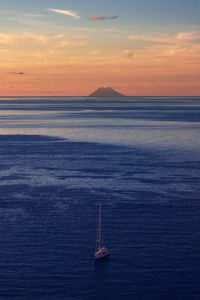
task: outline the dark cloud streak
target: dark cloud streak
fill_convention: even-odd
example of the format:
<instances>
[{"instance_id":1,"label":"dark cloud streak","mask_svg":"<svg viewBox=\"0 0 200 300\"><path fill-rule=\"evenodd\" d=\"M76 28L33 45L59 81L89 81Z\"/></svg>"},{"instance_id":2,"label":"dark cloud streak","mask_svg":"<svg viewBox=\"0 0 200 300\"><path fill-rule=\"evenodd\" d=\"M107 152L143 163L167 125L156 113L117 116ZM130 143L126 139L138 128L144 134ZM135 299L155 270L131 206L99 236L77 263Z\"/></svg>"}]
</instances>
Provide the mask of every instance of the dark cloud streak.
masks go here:
<instances>
[{"instance_id":1,"label":"dark cloud streak","mask_svg":"<svg viewBox=\"0 0 200 300\"><path fill-rule=\"evenodd\" d=\"M23 72L9 72L6 74L17 75L25 75L25 73Z\"/></svg>"},{"instance_id":2,"label":"dark cloud streak","mask_svg":"<svg viewBox=\"0 0 200 300\"><path fill-rule=\"evenodd\" d=\"M99 17L96 15L92 15L89 20L92 21L102 21L109 20L113 20L118 18L118 16L104 17Z\"/></svg>"}]
</instances>

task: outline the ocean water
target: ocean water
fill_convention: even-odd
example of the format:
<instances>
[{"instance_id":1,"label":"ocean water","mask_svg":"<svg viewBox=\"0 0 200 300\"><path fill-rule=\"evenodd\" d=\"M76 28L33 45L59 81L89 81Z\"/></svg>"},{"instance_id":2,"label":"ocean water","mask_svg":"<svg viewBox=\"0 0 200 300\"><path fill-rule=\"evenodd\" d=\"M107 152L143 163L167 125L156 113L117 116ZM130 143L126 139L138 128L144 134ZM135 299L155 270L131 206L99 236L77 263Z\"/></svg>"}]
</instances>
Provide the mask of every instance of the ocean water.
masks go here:
<instances>
[{"instance_id":1,"label":"ocean water","mask_svg":"<svg viewBox=\"0 0 200 300\"><path fill-rule=\"evenodd\" d=\"M61 299L94 300L98 299L129 300L189 300L200 299L200 98L196 97L177 98L173 97L132 97L115 99L95 98L27 98L0 98L0 299ZM111 255L105 260L94 264L93 258L95 247L98 207L102 203L102 232L104 244L110 249Z\"/></svg>"}]
</instances>

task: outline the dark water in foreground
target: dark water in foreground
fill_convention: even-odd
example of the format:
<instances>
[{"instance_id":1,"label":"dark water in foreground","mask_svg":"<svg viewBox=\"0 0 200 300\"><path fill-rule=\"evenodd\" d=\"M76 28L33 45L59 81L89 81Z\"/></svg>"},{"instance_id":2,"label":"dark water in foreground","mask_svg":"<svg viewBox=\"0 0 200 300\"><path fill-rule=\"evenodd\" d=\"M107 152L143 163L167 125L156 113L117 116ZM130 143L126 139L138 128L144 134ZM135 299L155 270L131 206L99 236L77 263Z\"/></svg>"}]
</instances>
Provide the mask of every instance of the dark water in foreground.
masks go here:
<instances>
[{"instance_id":1,"label":"dark water in foreground","mask_svg":"<svg viewBox=\"0 0 200 300\"><path fill-rule=\"evenodd\" d=\"M126 299L147 300L187 300L200 299L200 127L200 99L173 98L155 99L146 98L138 99L104 100L72 99L68 98L48 99L0 99L0 106L0 201L0 299L111 299L122 300ZM95 244L98 207L99 202L103 204L103 236L105 243L111 250L111 256L104 261L94 264L93 257Z\"/></svg>"}]
</instances>

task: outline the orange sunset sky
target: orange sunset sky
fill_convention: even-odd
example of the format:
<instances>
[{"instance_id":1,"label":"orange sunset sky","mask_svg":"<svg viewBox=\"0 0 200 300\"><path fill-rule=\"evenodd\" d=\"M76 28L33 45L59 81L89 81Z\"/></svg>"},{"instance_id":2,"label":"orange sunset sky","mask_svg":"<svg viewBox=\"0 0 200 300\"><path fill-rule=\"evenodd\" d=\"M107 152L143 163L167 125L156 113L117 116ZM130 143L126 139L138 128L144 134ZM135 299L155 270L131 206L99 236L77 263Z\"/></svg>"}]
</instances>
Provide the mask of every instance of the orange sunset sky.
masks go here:
<instances>
[{"instance_id":1,"label":"orange sunset sky","mask_svg":"<svg viewBox=\"0 0 200 300\"><path fill-rule=\"evenodd\" d=\"M199 2L195 0L170 0L166 2L155 0L100 1L69 1L59 0L55 1L41 0L36 0L32 3L24 0L20 1L14 0L5 2L0 0L0 96L56 96L88 95L97 88L103 86L110 86L127 95L166 96L164 95L195 96L200 95L200 17Z\"/></svg>"}]
</instances>

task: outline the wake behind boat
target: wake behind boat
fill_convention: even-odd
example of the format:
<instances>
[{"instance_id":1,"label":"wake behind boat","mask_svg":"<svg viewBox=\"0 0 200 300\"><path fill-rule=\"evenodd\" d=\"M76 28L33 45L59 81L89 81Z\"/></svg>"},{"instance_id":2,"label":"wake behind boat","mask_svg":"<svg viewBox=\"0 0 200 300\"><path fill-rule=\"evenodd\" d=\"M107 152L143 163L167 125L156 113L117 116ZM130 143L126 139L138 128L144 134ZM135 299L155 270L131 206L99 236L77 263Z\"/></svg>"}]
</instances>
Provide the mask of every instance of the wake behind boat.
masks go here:
<instances>
[{"instance_id":1,"label":"wake behind boat","mask_svg":"<svg viewBox=\"0 0 200 300\"><path fill-rule=\"evenodd\" d=\"M109 252L106 248L101 246L101 205L99 205L99 217L97 233L96 248L96 250L94 256L95 261L100 260L100 259L104 258L109 255Z\"/></svg>"}]
</instances>

